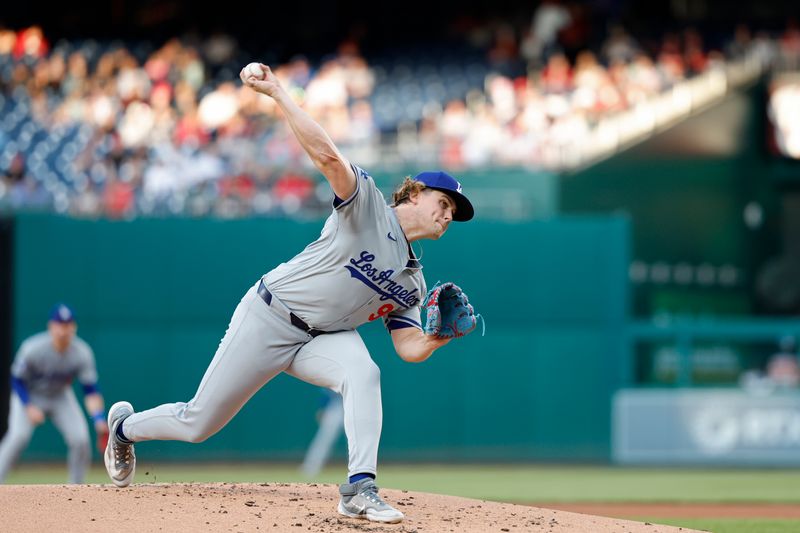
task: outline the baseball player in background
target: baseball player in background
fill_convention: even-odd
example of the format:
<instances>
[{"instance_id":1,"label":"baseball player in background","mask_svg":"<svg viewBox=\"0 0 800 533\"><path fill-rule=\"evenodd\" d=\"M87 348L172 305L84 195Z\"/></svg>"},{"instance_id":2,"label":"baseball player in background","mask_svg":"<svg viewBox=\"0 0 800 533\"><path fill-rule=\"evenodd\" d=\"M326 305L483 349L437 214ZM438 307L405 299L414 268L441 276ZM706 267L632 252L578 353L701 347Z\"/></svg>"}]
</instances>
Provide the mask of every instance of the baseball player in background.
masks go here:
<instances>
[{"instance_id":1,"label":"baseball player in background","mask_svg":"<svg viewBox=\"0 0 800 533\"><path fill-rule=\"evenodd\" d=\"M33 335L22 343L15 357L11 370L12 389L7 431L0 445L0 482L4 481L9 471L28 444L36 427L49 417L64 438L68 448L68 483L82 483L90 464L91 450L88 426L71 385L76 377L83 387L85 407L94 422L95 430L104 450L108 432L104 401L97 384L98 379L93 351L85 341L76 336L77 326L72 308L64 304L56 304L50 312L46 331Z\"/></svg>"},{"instance_id":2,"label":"baseball player in background","mask_svg":"<svg viewBox=\"0 0 800 533\"><path fill-rule=\"evenodd\" d=\"M382 413L379 371L355 328L370 321L383 320L399 356L407 362L422 362L451 339L423 333L420 306L427 293L420 262L410 244L419 239L440 239L452 221L467 221L473 217L473 207L461 191L460 182L444 172L426 172L405 180L393 196L394 203L390 207L368 173L349 162L339 151L321 126L296 104L267 65L251 64L239 73L244 85L274 99L303 148L334 190L333 209L318 238L295 257L268 272L249 289L236 308L226 332L193 398L185 403L170 403L136 413L129 402L115 402L107 415L112 434L104 457L109 476L118 487L130 485L135 473L134 443L149 440L203 441L221 429L263 385L282 372L343 395L345 433L348 441L348 482L340 486L339 514L393 524L402 520L404 515L381 499L375 482ZM269 246L269 236L261 245Z\"/></svg>"},{"instance_id":3,"label":"baseball player in background","mask_svg":"<svg viewBox=\"0 0 800 533\"><path fill-rule=\"evenodd\" d=\"M313 478L319 474L325 465L343 429L344 410L341 396L329 389L318 389L324 392L323 404L317 415L318 419L318 428L307 450L301 466L302 473L309 478Z\"/></svg>"}]
</instances>

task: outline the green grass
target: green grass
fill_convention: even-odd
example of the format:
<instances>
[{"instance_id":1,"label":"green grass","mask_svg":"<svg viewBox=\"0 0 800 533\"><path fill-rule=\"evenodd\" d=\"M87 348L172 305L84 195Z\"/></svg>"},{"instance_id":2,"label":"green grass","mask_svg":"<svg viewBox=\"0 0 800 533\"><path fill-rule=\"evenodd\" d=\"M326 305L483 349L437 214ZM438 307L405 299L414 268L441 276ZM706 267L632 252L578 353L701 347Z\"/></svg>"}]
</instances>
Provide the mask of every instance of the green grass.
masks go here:
<instances>
[{"instance_id":1,"label":"green grass","mask_svg":"<svg viewBox=\"0 0 800 533\"><path fill-rule=\"evenodd\" d=\"M466 465L386 464L379 468L379 484L387 487L509 502L593 502L600 501L621 502L749 502L800 503L800 469L711 469L668 468L660 469L570 466L516 465ZM306 482L296 465L267 463L183 464L148 462L140 457L136 480L140 482ZM67 476L64 465L37 465L23 464L14 469L7 479L7 483L63 483ZM342 483L346 468L340 465L327 468L312 481L324 483ZM93 483L109 483L105 471L100 465L94 465L86 482Z\"/></svg>"},{"instance_id":2,"label":"green grass","mask_svg":"<svg viewBox=\"0 0 800 533\"><path fill-rule=\"evenodd\" d=\"M800 521L785 519L712 519L678 518L645 518L641 519L637 518L636 520L700 530L710 531L716 533L797 533L800 529Z\"/></svg>"}]
</instances>

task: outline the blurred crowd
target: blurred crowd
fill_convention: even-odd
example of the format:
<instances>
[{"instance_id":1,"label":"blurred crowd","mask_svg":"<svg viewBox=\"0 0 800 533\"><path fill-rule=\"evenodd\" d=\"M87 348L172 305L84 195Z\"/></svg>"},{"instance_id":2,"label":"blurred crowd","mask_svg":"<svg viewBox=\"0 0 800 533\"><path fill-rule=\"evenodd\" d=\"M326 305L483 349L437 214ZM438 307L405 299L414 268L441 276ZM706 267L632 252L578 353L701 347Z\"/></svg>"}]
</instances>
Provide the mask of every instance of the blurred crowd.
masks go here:
<instances>
[{"instance_id":1,"label":"blurred crowd","mask_svg":"<svg viewBox=\"0 0 800 533\"><path fill-rule=\"evenodd\" d=\"M800 72L795 72L789 75L777 77L771 82L769 90L769 99L767 111L770 125L773 131L769 139L773 142L775 152L791 159L800 159Z\"/></svg>"},{"instance_id":2,"label":"blurred crowd","mask_svg":"<svg viewBox=\"0 0 800 533\"><path fill-rule=\"evenodd\" d=\"M186 214L231 217L255 215L316 215L329 209L330 193L279 116L271 99L242 88L237 72L253 58L230 35L216 34L198 38L176 37L157 47L149 43L78 41L50 43L40 27L0 30L0 209L49 210L84 217ZM569 37L580 31L579 18L546 1L526 28L494 22L465 31L465 38L481 55L431 62L425 56L368 61L355 41L344 41L335 52L316 61L300 56L270 66L295 98L323 126L352 162L368 168L438 166L455 171L492 165L520 165L558 170L568 165L604 119L640 105L688 80L750 56L767 63L777 56L800 58L800 32L791 24L780 37L752 33L741 25L723 49L709 49L698 31L688 28L680 33L667 33L654 51L643 46L621 26L613 26L595 49L572 44Z\"/></svg>"}]
</instances>

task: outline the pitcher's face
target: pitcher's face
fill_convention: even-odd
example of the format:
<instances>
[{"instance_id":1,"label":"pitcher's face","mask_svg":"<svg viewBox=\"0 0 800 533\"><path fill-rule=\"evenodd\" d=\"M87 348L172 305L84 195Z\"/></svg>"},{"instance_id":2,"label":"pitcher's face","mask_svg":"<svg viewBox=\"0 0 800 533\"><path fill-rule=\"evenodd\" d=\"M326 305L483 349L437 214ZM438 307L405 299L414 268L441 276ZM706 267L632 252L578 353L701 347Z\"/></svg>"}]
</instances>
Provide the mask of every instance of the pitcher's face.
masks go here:
<instances>
[{"instance_id":1,"label":"pitcher's face","mask_svg":"<svg viewBox=\"0 0 800 533\"><path fill-rule=\"evenodd\" d=\"M423 221L429 226L430 234L432 239L438 239L445 233L450 223L452 222L456 207L454 201L445 193L439 190L426 188L419 195L417 204Z\"/></svg>"}]
</instances>

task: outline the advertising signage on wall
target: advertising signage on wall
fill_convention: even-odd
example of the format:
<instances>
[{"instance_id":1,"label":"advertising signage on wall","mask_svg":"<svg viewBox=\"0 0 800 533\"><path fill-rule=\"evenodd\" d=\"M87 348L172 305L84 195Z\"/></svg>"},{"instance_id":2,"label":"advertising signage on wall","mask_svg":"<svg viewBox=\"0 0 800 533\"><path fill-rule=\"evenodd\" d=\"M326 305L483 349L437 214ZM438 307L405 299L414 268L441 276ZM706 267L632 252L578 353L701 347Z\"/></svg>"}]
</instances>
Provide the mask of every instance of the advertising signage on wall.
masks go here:
<instances>
[{"instance_id":1,"label":"advertising signage on wall","mask_svg":"<svg viewBox=\"0 0 800 533\"><path fill-rule=\"evenodd\" d=\"M739 390L692 389L688 390L624 390L617 393L613 401L612 455L615 462L626 464L709 464L742 465L800 465L800 391L779 391L755 393Z\"/></svg>"}]
</instances>

